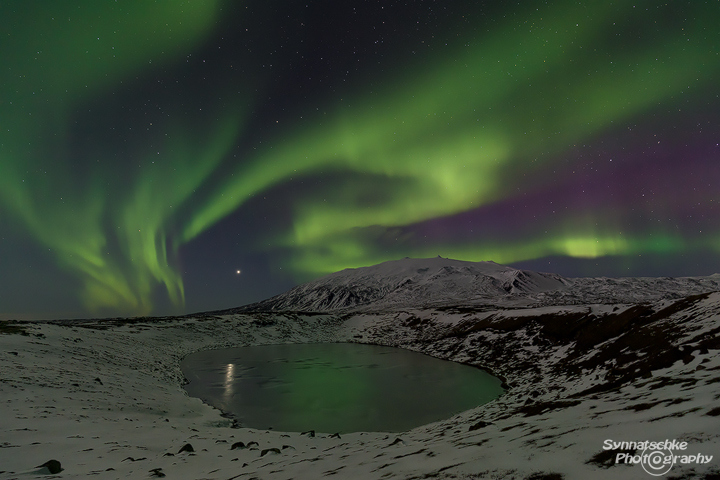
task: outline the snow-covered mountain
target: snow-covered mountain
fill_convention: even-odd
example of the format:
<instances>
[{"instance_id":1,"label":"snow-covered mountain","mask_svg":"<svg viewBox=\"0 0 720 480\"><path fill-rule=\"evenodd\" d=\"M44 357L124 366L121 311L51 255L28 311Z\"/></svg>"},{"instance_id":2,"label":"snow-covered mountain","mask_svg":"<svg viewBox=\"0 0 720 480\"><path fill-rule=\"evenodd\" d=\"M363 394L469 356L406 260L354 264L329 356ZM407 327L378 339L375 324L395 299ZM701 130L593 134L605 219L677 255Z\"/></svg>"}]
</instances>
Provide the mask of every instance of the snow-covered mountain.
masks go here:
<instances>
[{"instance_id":1,"label":"snow-covered mountain","mask_svg":"<svg viewBox=\"0 0 720 480\"><path fill-rule=\"evenodd\" d=\"M474 302L479 304L490 300L520 298L530 294L566 289L567 281L558 275L519 270L492 262L469 262L437 257L420 259L407 258L354 269L346 269L298 286L284 293L242 309L249 311L310 311L321 312L343 310L355 310L359 308L388 309Z\"/></svg>"},{"instance_id":2,"label":"snow-covered mountain","mask_svg":"<svg viewBox=\"0 0 720 480\"><path fill-rule=\"evenodd\" d=\"M469 262L438 257L418 259L407 258L367 267L343 270L295 287L284 293L260 302L235 309L231 312L264 311L294 311L317 312L369 310L393 310L405 308L453 306L463 305L472 306L490 305L508 307L602 303L636 303L678 298L688 295L720 290L720 276L672 278L565 278L556 274L522 270L490 262Z\"/></svg>"}]
</instances>

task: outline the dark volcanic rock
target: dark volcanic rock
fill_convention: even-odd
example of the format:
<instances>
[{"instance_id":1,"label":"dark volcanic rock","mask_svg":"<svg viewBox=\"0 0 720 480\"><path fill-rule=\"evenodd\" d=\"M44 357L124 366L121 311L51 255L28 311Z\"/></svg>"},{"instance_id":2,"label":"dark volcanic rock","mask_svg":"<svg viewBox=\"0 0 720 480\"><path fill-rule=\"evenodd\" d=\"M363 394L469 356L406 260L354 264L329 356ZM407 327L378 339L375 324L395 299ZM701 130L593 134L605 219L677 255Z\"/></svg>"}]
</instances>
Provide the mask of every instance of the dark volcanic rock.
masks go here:
<instances>
[{"instance_id":1,"label":"dark volcanic rock","mask_svg":"<svg viewBox=\"0 0 720 480\"><path fill-rule=\"evenodd\" d=\"M48 461L43 464L36 467L37 468L47 468L50 474L55 474L59 473L63 470L59 461L53 459Z\"/></svg>"},{"instance_id":2,"label":"dark volcanic rock","mask_svg":"<svg viewBox=\"0 0 720 480\"><path fill-rule=\"evenodd\" d=\"M178 453L187 452L194 452L194 450L193 446L189 443L188 443L183 446L182 446L178 452Z\"/></svg>"},{"instance_id":3,"label":"dark volcanic rock","mask_svg":"<svg viewBox=\"0 0 720 480\"><path fill-rule=\"evenodd\" d=\"M279 454L281 453L280 449L276 448L273 447L273 448L264 449L262 450L260 455L261 457L267 455L265 454L274 453Z\"/></svg>"}]
</instances>

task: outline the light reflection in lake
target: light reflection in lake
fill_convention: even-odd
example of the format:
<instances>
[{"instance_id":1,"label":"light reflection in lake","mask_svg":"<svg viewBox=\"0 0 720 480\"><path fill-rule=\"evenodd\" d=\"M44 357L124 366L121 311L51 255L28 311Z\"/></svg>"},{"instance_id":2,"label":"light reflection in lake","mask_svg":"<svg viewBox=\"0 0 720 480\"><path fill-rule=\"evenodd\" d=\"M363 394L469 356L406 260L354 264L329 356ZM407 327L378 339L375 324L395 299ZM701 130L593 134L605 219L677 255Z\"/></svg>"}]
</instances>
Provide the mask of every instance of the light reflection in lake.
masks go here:
<instances>
[{"instance_id":1,"label":"light reflection in lake","mask_svg":"<svg viewBox=\"0 0 720 480\"><path fill-rule=\"evenodd\" d=\"M233 396L234 373L235 365L231 363L226 365L225 374L225 378L223 396L223 404L229 404Z\"/></svg>"}]
</instances>

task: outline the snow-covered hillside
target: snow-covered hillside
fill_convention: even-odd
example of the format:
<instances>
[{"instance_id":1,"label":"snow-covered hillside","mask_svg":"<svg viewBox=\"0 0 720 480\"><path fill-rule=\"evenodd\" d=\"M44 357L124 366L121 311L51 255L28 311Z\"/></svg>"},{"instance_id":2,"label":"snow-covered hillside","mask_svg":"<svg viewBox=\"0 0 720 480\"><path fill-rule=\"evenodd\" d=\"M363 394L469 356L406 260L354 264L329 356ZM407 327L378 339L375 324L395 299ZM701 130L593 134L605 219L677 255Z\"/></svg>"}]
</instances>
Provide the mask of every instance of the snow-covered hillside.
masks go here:
<instances>
[{"instance_id":1,"label":"snow-covered hillside","mask_svg":"<svg viewBox=\"0 0 720 480\"><path fill-rule=\"evenodd\" d=\"M171 478L175 480L253 478L273 480L326 478L402 480L429 478L443 480L476 479L539 480L602 479L626 480L651 478L641 464L616 461L620 453L639 457L643 450L634 447L605 449L605 442L677 440L688 445L676 455L704 455L704 461L676 462L665 478L714 480L720 477L720 408L718 391L720 364L720 292L642 305L578 305L530 308L451 307L406 309L383 313L356 312L348 314L256 313L157 318L42 322L0 322L0 413L0 479L51 478L50 459L63 470L53 478ZM192 351L243 345L356 342L400 347L487 369L504 379L509 390L497 400L446 419L401 433L361 432L338 435L320 431L300 433L245 428L183 391L179 359Z\"/></svg>"},{"instance_id":2,"label":"snow-covered hillside","mask_svg":"<svg viewBox=\"0 0 720 480\"><path fill-rule=\"evenodd\" d=\"M0 414L0 478L20 479L61 473L63 478L214 478L313 479L331 476L346 479L473 479L544 480L649 478L643 446L606 447L607 443L681 441L666 479L719 479L720 423L720 276L681 278L566 279L556 275L523 271L488 262L473 263L437 258L404 260L339 272L247 308L245 313L217 312L180 317L32 322L0 322ZM198 350L249 345L328 342L365 343L404 348L486 369L502 379L508 391L495 401L404 433L364 432L340 434L249 429L185 393L179 362L187 354ZM639 460L630 463L619 460L623 454Z\"/></svg>"},{"instance_id":3,"label":"snow-covered hillside","mask_svg":"<svg viewBox=\"0 0 720 480\"><path fill-rule=\"evenodd\" d=\"M389 311L413 307L437 307L448 305L523 307L604 303L635 303L681 298L685 296L720 290L720 276L673 278L565 278L556 274L522 270L490 262L469 262L437 257L421 259L408 258L355 269L346 269L298 286L284 293L263 301L228 311L234 313L254 311L276 312L285 311L324 312L349 311Z\"/></svg>"}]
</instances>

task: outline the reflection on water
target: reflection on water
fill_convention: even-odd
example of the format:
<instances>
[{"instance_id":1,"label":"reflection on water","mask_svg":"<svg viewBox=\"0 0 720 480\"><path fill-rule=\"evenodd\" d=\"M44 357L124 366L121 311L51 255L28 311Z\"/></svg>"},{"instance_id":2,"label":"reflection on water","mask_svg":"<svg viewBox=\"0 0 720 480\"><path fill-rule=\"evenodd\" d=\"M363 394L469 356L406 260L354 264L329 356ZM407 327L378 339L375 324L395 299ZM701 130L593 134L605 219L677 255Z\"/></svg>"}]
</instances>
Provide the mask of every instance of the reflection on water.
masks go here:
<instances>
[{"instance_id":1,"label":"reflection on water","mask_svg":"<svg viewBox=\"0 0 720 480\"><path fill-rule=\"evenodd\" d=\"M491 401L502 393L499 380L476 368L445 361L402 349L358 344L291 344L214 350L199 352L184 359L181 366L190 383L185 387L189 394L234 415L244 426L289 431L314 430L324 432L380 431L403 431L444 418Z\"/></svg>"},{"instance_id":2,"label":"reflection on water","mask_svg":"<svg viewBox=\"0 0 720 480\"><path fill-rule=\"evenodd\" d=\"M223 396L223 404L228 405L233 397L233 391L234 371L235 365L231 363L226 365L225 374L225 378Z\"/></svg>"}]
</instances>

